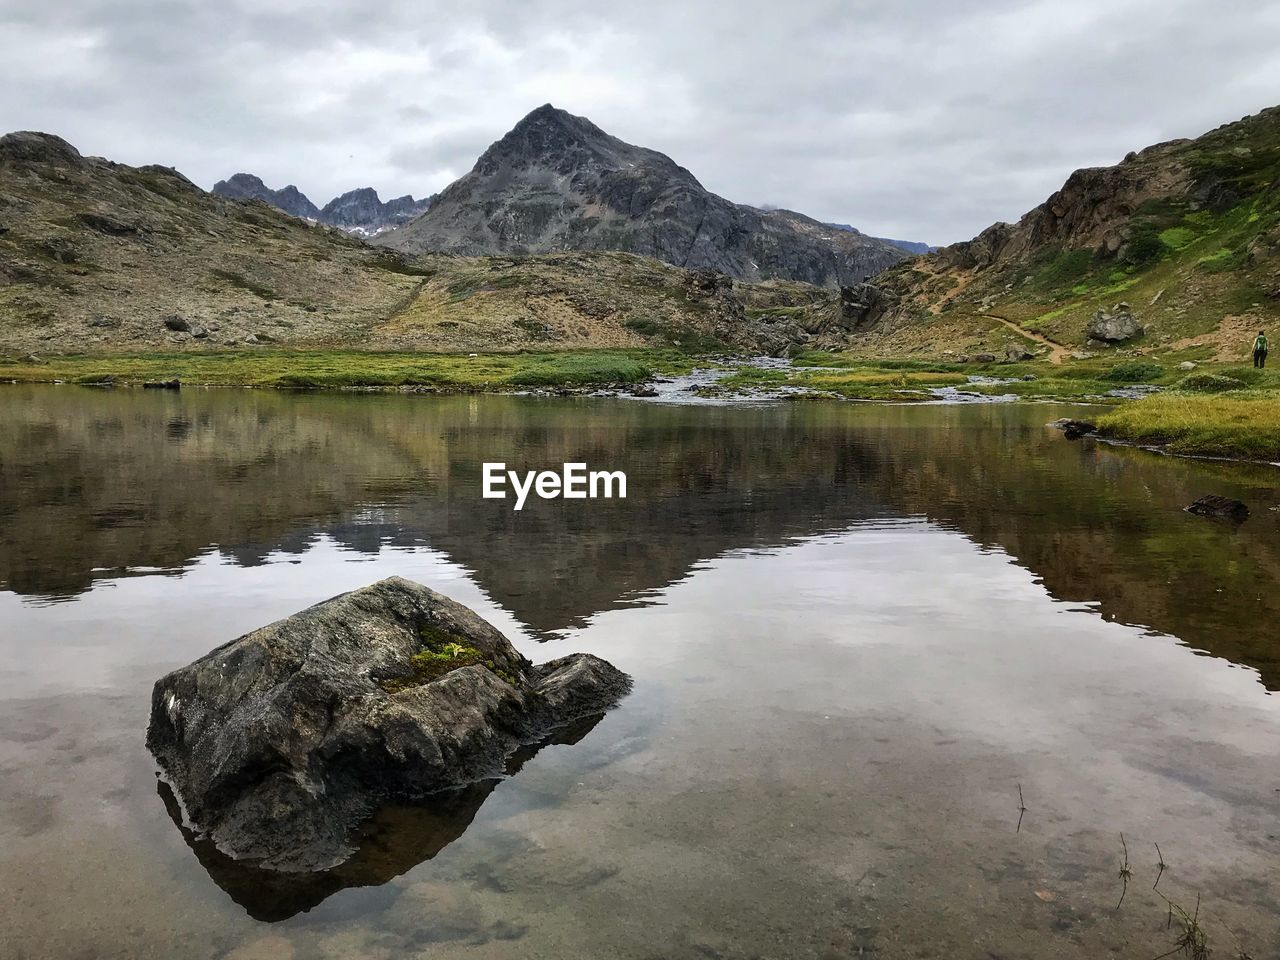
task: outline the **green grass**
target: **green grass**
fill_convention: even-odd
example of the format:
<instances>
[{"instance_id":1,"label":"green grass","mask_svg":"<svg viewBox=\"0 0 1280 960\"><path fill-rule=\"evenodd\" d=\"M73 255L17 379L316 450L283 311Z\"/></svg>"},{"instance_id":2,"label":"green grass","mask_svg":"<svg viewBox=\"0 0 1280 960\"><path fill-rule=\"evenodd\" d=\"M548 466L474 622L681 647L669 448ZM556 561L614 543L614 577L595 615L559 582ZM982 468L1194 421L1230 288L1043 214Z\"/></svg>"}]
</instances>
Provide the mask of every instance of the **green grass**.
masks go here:
<instances>
[{"instance_id":1,"label":"green grass","mask_svg":"<svg viewBox=\"0 0 1280 960\"><path fill-rule=\"evenodd\" d=\"M1157 445L1177 454L1236 458L1280 462L1280 392L1252 390L1222 395L1208 395L1173 392L1156 395L1123 405L1098 421L1102 435L1145 445Z\"/></svg>"},{"instance_id":2,"label":"green grass","mask_svg":"<svg viewBox=\"0 0 1280 960\"><path fill-rule=\"evenodd\" d=\"M513 389L530 386L588 386L601 384L642 382L657 373L679 373L691 367L692 359L673 350L604 350L466 355L391 352L262 350L254 351L53 357L36 364L0 359L0 381L99 383L112 378L122 385L177 378L185 384L323 389L427 387L457 391Z\"/></svg>"},{"instance_id":3,"label":"green grass","mask_svg":"<svg viewBox=\"0 0 1280 960\"><path fill-rule=\"evenodd\" d=\"M767 389L789 387L851 399L891 401L927 399L929 387L954 386L966 383L967 377L961 373L933 370L887 369L877 362L868 362L859 367L846 367L838 369L807 369L802 367L785 370L744 366L718 382L717 387L726 390Z\"/></svg>"},{"instance_id":4,"label":"green grass","mask_svg":"<svg viewBox=\"0 0 1280 960\"><path fill-rule=\"evenodd\" d=\"M1107 373L1103 375L1103 379L1114 382L1131 383L1156 382L1164 376L1165 370L1162 365L1148 361L1132 361L1115 365Z\"/></svg>"}]
</instances>

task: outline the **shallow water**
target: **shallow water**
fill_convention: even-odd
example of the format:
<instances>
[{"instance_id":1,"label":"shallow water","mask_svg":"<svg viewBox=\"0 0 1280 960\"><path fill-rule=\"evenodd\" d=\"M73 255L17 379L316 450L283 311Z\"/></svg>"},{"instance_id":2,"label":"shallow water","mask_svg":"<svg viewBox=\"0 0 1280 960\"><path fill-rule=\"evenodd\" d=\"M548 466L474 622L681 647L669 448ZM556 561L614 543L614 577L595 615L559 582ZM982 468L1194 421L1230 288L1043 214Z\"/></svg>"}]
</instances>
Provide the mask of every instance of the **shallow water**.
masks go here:
<instances>
[{"instance_id":1,"label":"shallow water","mask_svg":"<svg viewBox=\"0 0 1280 960\"><path fill-rule=\"evenodd\" d=\"M715 407L594 399L278 395L251 391L111 392L68 387L4 387L0 405L0 957L1047 957L1154 957L1175 945L1161 893L1199 910L1218 955L1280 956L1280 677L1280 470L1185 461L1063 437L1043 425L1074 409L1044 405L890 406L809 402ZM511 774L430 809L387 810L367 829L361 854L333 874L280 883L227 860L175 826L143 742L153 680L246 630L393 572L426 583L479 610L536 660L588 649L634 675L636 689L617 710L513 761ZM520 513L478 494L483 460L534 469L572 460L628 472L627 501L533 501ZM1254 515L1238 529L1187 515L1178 508L1209 491L1244 498ZM1133 875L1122 894L1123 832ZM1157 842L1167 865L1156 892Z\"/></svg>"}]
</instances>

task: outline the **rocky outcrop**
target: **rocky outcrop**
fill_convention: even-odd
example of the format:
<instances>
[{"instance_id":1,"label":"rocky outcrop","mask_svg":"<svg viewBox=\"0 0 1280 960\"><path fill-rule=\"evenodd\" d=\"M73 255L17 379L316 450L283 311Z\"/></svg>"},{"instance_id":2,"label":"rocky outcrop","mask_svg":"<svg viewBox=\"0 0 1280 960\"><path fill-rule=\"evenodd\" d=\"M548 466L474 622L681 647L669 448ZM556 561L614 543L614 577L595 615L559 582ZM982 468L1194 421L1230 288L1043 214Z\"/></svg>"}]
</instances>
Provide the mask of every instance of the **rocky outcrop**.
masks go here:
<instances>
[{"instance_id":1,"label":"rocky outcrop","mask_svg":"<svg viewBox=\"0 0 1280 960\"><path fill-rule=\"evenodd\" d=\"M519 746L538 741L562 724L604 712L629 690L630 679L603 660L579 653L536 666L528 661L499 632L463 606L423 586L395 577L328 600L229 643L155 683L147 742L186 814L187 823L229 857L251 859L269 870L308 871L332 868L353 854L352 830L388 801L412 802L495 775Z\"/></svg>"},{"instance_id":2,"label":"rocky outcrop","mask_svg":"<svg viewBox=\"0 0 1280 960\"><path fill-rule=\"evenodd\" d=\"M792 279L832 288L856 284L908 255L900 247L842 227L833 227L788 210L766 210L735 204L706 190L690 172L661 153L622 142L590 122L546 104L531 113L482 155L472 170L441 193L425 215L379 239L391 247L411 253L444 252L474 255L542 253L566 250L611 250L641 254L694 270L713 270L741 280Z\"/></svg>"},{"instance_id":3,"label":"rocky outcrop","mask_svg":"<svg viewBox=\"0 0 1280 960\"><path fill-rule=\"evenodd\" d=\"M76 148L63 139L54 135L35 131L18 131L0 136L0 161L29 164L78 165L83 161L82 156Z\"/></svg>"},{"instance_id":4,"label":"rocky outcrop","mask_svg":"<svg viewBox=\"0 0 1280 960\"><path fill-rule=\"evenodd\" d=\"M1144 331L1141 324L1134 316L1128 303L1121 302L1108 309L1100 309L1094 313L1090 320L1086 331L1089 338L1100 341L1111 343L1123 342L1141 335Z\"/></svg>"}]
</instances>

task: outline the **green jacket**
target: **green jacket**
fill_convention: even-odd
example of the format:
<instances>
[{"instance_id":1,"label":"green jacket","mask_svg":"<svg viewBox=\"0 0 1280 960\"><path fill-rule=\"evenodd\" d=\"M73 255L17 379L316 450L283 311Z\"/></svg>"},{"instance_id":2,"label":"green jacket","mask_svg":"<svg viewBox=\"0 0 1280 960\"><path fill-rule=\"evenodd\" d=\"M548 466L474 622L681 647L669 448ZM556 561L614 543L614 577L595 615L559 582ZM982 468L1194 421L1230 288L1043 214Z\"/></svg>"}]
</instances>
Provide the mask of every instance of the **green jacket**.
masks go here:
<instances>
[{"instance_id":1,"label":"green jacket","mask_svg":"<svg viewBox=\"0 0 1280 960\"><path fill-rule=\"evenodd\" d=\"M1268 342L1266 336L1261 334L1255 339L1253 348L1255 352L1268 352Z\"/></svg>"}]
</instances>

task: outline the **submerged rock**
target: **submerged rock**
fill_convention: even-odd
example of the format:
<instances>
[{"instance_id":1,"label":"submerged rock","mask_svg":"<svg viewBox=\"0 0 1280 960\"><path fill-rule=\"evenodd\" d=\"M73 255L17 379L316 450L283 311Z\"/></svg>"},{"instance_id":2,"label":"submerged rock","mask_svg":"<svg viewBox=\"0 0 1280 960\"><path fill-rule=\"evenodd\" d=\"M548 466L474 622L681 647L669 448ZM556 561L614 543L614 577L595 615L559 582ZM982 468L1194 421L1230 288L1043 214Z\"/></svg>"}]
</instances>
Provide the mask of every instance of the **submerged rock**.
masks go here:
<instances>
[{"instance_id":1,"label":"submerged rock","mask_svg":"<svg viewBox=\"0 0 1280 960\"><path fill-rule=\"evenodd\" d=\"M1097 426L1093 422L1077 419L1063 418L1052 422L1050 425L1062 431L1068 440L1074 440L1097 432Z\"/></svg>"},{"instance_id":2,"label":"submerged rock","mask_svg":"<svg viewBox=\"0 0 1280 960\"><path fill-rule=\"evenodd\" d=\"M560 725L608 710L630 689L630 678L600 658L579 653L534 666L499 632L467 608L419 584L394 577L329 600L231 642L155 683L147 742L182 805L188 824L230 857L256 860L261 867L294 871L326 870L353 853L352 831L386 802L418 800L495 775L519 746L542 739Z\"/></svg>"},{"instance_id":3,"label":"submerged rock","mask_svg":"<svg viewBox=\"0 0 1280 960\"><path fill-rule=\"evenodd\" d=\"M1207 495L1201 497L1185 508L1186 512L1215 519L1223 519L1241 523L1251 515L1248 506L1241 501L1217 495Z\"/></svg>"}]
</instances>

